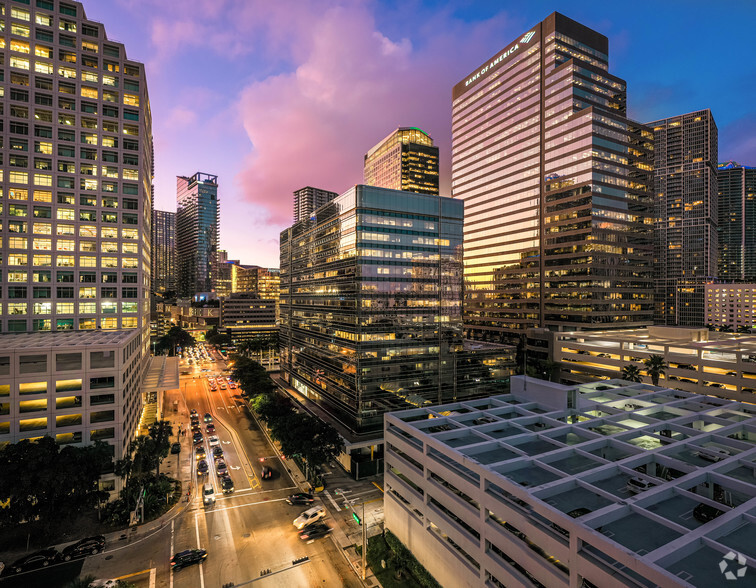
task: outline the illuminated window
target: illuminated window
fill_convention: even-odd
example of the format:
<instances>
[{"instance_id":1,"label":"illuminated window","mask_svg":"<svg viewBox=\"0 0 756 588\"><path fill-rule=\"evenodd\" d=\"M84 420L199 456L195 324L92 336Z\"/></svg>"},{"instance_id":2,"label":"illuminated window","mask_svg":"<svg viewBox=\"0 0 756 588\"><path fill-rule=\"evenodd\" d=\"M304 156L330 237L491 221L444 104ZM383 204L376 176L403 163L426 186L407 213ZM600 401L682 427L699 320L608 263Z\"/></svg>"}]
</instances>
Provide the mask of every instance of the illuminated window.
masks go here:
<instances>
[{"instance_id":1,"label":"illuminated window","mask_svg":"<svg viewBox=\"0 0 756 588\"><path fill-rule=\"evenodd\" d=\"M60 302L56 304L56 312L59 314L74 314L74 303L60 303Z\"/></svg>"},{"instance_id":2,"label":"illuminated window","mask_svg":"<svg viewBox=\"0 0 756 588\"><path fill-rule=\"evenodd\" d=\"M139 178L139 171L135 169L123 169L122 171L123 179L128 180L132 180L137 181Z\"/></svg>"},{"instance_id":3,"label":"illuminated window","mask_svg":"<svg viewBox=\"0 0 756 588\"><path fill-rule=\"evenodd\" d=\"M33 200L36 202L52 202L52 192L43 190L35 190L33 194ZM35 182L36 184L36 179Z\"/></svg>"},{"instance_id":4,"label":"illuminated window","mask_svg":"<svg viewBox=\"0 0 756 588\"><path fill-rule=\"evenodd\" d=\"M33 255L33 266L38 267L48 267L52 265L52 257L49 255Z\"/></svg>"},{"instance_id":5,"label":"illuminated window","mask_svg":"<svg viewBox=\"0 0 756 588\"><path fill-rule=\"evenodd\" d=\"M32 232L36 234L41 234L50 235L52 234L51 225L48 223L34 223Z\"/></svg>"},{"instance_id":6,"label":"illuminated window","mask_svg":"<svg viewBox=\"0 0 756 588\"><path fill-rule=\"evenodd\" d=\"M35 14L35 24L43 26L52 26L52 16L43 13L37 12Z\"/></svg>"},{"instance_id":7,"label":"illuminated window","mask_svg":"<svg viewBox=\"0 0 756 588\"><path fill-rule=\"evenodd\" d=\"M62 236L75 235L75 227L72 225L58 224L56 228L56 235Z\"/></svg>"},{"instance_id":8,"label":"illuminated window","mask_svg":"<svg viewBox=\"0 0 756 588\"><path fill-rule=\"evenodd\" d=\"M35 64L35 72L43 74L54 74L54 66L51 64L38 61Z\"/></svg>"},{"instance_id":9,"label":"illuminated window","mask_svg":"<svg viewBox=\"0 0 756 588\"><path fill-rule=\"evenodd\" d=\"M9 199L14 200L28 200L28 190L24 189L16 188L11 188L8 192Z\"/></svg>"},{"instance_id":10,"label":"illuminated window","mask_svg":"<svg viewBox=\"0 0 756 588\"><path fill-rule=\"evenodd\" d=\"M35 238L33 242L33 247L35 250L39 250L52 251L52 241L49 239L37 239Z\"/></svg>"},{"instance_id":11,"label":"illuminated window","mask_svg":"<svg viewBox=\"0 0 756 588\"><path fill-rule=\"evenodd\" d=\"M68 67L62 66L58 66L58 75L67 78L76 78L76 70Z\"/></svg>"},{"instance_id":12,"label":"illuminated window","mask_svg":"<svg viewBox=\"0 0 756 588\"><path fill-rule=\"evenodd\" d=\"M81 86L81 96L87 98L91 98L96 99L99 97L99 93L97 89Z\"/></svg>"},{"instance_id":13,"label":"illuminated window","mask_svg":"<svg viewBox=\"0 0 756 588\"><path fill-rule=\"evenodd\" d=\"M52 176L47 174L34 174L34 184L38 186L52 186Z\"/></svg>"},{"instance_id":14,"label":"illuminated window","mask_svg":"<svg viewBox=\"0 0 756 588\"><path fill-rule=\"evenodd\" d=\"M118 258L110 257L103 257L101 260L101 267L106 268L117 268L118 266Z\"/></svg>"},{"instance_id":15,"label":"illuminated window","mask_svg":"<svg viewBox=\"0 0 756 588\"><path fill-rule=\"evenodd\" d=\"M97 267L97 258L89 256L81 256L79 259L79 263L80 267Z\"/></svg>"},{"instance_id":16,"label":"illuminated window","mask_svg":"<svg viewBox=\"0 0 756 588\"><path fill-rule=\"evenodd\" d=\"M77 23L62 19L59 22L59 29L75 33L77 30Z\"/></svg>"},{"instance_id":17,"label":"illuminated window","mask_svg":"<svg viewBox=\"0 0 756 588\"><path fill-rule=\"evenodd\" d=\"M118 86L116 78L112 76L104 75L103 76L103 84L111 86L116 87Z\"/></svg>"},{"instance_id":18,"label":"illuminated window","mask_svg":"<svg viewBox=\"0 0 756 588\"><path fill-rule=\"evenodd\" d=\"M75 210L73 209L62 208L58 208L57 213L57 220L75 220Z\"/></svg>"},{"instance_id":19,"label":"illuminated window","mask_svg":"<svg viewBox=\"0 0 756 588\"><path fill-rule=\"evenodd\" d=\"M56 245L57 251L71 252L75 251L75 246L74 241L70 240L58 239Z\"/></svg>"},{"instance_id":20,"label":"illuminated window","mask_svg":"<svg viewBox=\"0 0 756 588\"><path fill-rule=\"evenodd\" d=\"M92 179L86 179L82 178L80 181L80 190L96 191L98 188L98 180Z\"/></svg>"},{"instance_id":21,"label":"illuminated window","mask_svg":"<svg viewBox=\"0 0 756 588\"><path fill-rule=\"evenodd\" d=\"M51 155L53 152L53 148L52 143L35 141L35 152L45 154Z\"/></svg>"},{"instance_id":22,"label":"illuminated window","mask_svg":"<svg viewBox=\"0 0 756 588\"><path fill-rule=\"evenodd\" d=\"M28 38L30 35L30 27L13 23L12 22L11 29L11 33L14 35L20 36Z\"/></svg>"},{"instance_id":23,"label":"illuminated window","mask_svg":"<svg viewBox=\"0 0 756 588\"><path fill-rule=\"evenodd\" d=\"M53 59L53 54L52 49L41 45L35 45L35 56L44 58ZM53 89L51 87L43 89Z\"/></svg>"},{"instance_id":24,"label":"illuminated window","mask_svg":"<svg viewBox=\"0 0 756 588\"><path fill-rule=\"evenodd\" d=\"M27 303L8 303L7 305L8 315L23 315L27 314Z\"/></svg>"},{"instance_id":25,"label":"illuminated window","mask_svg":"<svg viewBox=\"0 0 756 588\"><path fill-rule=\"evenodd\" d=\"M97 311L97 302L80 302L79 305L79 312L83 314L95 314Z\"/></svg>"},{"instance_id":26,"label":"illuminated window","mask_svg":"<svg viewBox=\"0 0 756 588\"><path fill-rule=\"evenodd\" d=\"M122 229L122 238L127 239L138 239L138 230L136 229L129 229L126 228Z\"/></svg>"},{"instance_id":27,"label":"illuminated window","mask_svg":"<svg viewBox=\"0 0 756 588\"><path fill-rule=\"evenodd\" d=\"M26 254L10 253L8 256L7 264L10 266L23 266L27 264L27 259L28 259Z\"/></svg>"},{"instance_id":28,"label":"illuminated window","mask_svg":"<svg viewBox=\"0 0 756 588\"><path fill-rule=\"evenodd\" d=\"M7 275L7 281L15 283L20 282L27 282L27 272L23 271L10 271Z\"/></svg>"},{"instance_id":29,"label":"illuminated window","mask_svg":"<svg viewBox=\"0 0 756 588\"><path fill-rule=\"evenodd\" d=\"M27 239L22 237L8 237L8 246L12 249L27 249Z\"/></svg>"},{"instance_id":30,"label":"illuminated window","mask_svg":"<svg viewBox=\"0 0 756 588\"><path fill-rule=\"evenodd\" d=\"M56 259L56 263L57 267L73 267L75 264L75 260L74 256L62 255L58 255Z\"/></svg>"},{"instance_id":31,"label":"illuminated window","mask_svg":"<svg viewBox=\"0 0 756 588\"><path fill-rule=\"evenodd\" d=\"M122 267L125 268L137 268L138 266L138 262L137 258L123 258L122 261Z\"/></svg>"},{"instance_id":32,"label":"illuminated window","mask_svg":"<svg viewBox=\"0 0 756 588\"><path fill-rule=\"evenodd\" d=\"M10 66L15 68L27 70L29 69L29 61L28 59L11 56L10 59Z\"/></svg>"},{"instance_id":33,"label":"illuminated window","mask_svg":"<svg viewBox=\"0 0 756 588\"><path fill-rule=\"evenodd\" d=\"M96 298L96 287L79 287L79 298L92 299Z\"/></svg>"}]
</instances>

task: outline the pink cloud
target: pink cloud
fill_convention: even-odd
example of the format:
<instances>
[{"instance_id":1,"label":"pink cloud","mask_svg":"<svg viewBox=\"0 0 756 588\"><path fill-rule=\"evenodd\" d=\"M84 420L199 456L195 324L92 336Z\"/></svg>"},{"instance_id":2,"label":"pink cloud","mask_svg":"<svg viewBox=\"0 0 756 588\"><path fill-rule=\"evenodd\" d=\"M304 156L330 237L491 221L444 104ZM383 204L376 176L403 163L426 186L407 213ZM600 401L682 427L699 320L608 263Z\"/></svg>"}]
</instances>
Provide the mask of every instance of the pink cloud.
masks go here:
<instances>
[{"instance_id":1,"label":"pink cloud","mask_svg":"<svg viewBox=\"0 0 756 588\"><path fill-rule=\"evenodd\" d=\"M391 40L377 30L372 15L365 5L337 7L310 14L305 38L297 40L302 59L295 71L252 83L244 90L240 102L240 116L253 148L237 178L244 199L268 212L262 223L282 228L292 223L292 191L308 184L339 192L362 180L362 160L365 152L398 126L419 126L431 134L441 149L443 171L448 172L450 153L450 98L452 85L489 55L473 40L475 32L489 40L495 28L493 20L478 27L468 27L463 38L458 37L459 30L447 23L446 34L441 31L418 52L407 39ZM442 194L449 194L448 173L442 175Z\"/></svg>"}]
</instances>

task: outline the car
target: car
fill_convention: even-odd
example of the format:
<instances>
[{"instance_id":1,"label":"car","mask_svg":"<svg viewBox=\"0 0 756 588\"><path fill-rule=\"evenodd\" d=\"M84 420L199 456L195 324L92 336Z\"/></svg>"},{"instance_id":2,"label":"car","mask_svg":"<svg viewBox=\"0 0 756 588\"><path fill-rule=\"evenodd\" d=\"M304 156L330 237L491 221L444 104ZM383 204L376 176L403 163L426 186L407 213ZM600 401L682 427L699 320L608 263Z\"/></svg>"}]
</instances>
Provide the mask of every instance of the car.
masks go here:
<instances>
[{"instance_id":1,"label":"car","mask_svg":"<svg viewBox=\"0 0 756 588\"><path fill-rule=\"evenodd\" d=\"M198 563L200 563L206 559L208 554L206 550L199 548L201 549L191 549L182 551L175 554L170 561L171 570L176 571L184 567Z\"/></svg>"},{"instance_id":2,"label":"car","mask_svg":"<svg viewBox=\"0 0 756 588\"><path fill-rule=\"evenodd\" d=\"M196 447L195 451L195 455L196 459L201 459L205 457L206 456L206 452L205 448L201 445L200 445Z\"/></svg>"},{"instance_id":3,"label":"car","mask_svg":"<svg viewBox=\"0 0 756 588\"><path fill-rule=\"evenodd\" d=\"M205 459L201 459L198 463L197 466L197 470L198 474L204 475L208 473L209 469L208 463Z\"/></svg>"},{"instance_id":4,"label":"car","mask_svg":"<svg viewBox=\"0 0 756 588\"><path fill-rule=\"evenodd\" d=\"M221 487L224 494L232 493L234 490L234 485L232 480L230 476L227 474L221 477Z\"/></svg>"},{"instance_id":5,"label":"car","mask_svg":"<svg viewBox=\"0 0 756 588\"><path fill-rule=\"evenodd\" d=\"M101 535L98 535L82 539L75 543L66 547L62 550L61 559L64 561L69 561L75 558L85 557L88 555L95 555L104 549L106 542L105 537Z\"/></svg>"},{"instance_id":6,"label":"car","mask_svg":"<svg viewBox=\"0 0 756 588\"><path fill-rule=\"evenodd\" d=\"M197 431L198 432L195 432L193 436L193 440L194 444L198 444L202 442L203 442L204 439L201 432Z\"/></svg>"},{"instance_id":7,"label":"car","mask_svg":"<svg viewBox=\"0 0 756 588\"><path fill-rule=\"evenodd\" d=\"M208 424L206 428L206 432L209 434L215 433L215 428L214 424L210 423L211 424Z\"/></svg>"},{"instance_id":8,"label":"car","mask_svg":"<svg viewBox=\"0 0 756 588\"><path fill-rule=\"evenodd\" d=\"M181 449L181 444L177 442L176 442L171 445L171 454L176 454L180 453Z\"/></svg>"},{"instance_id":9,"label":"car","mask_svg":"<svg viewBox=\"0 0 756 588\"><path fill-rule=\"evenodd\" d=\"M193 434L199 432L201 433L201 427L199 423L194 423L193 425L192 423L191 429Z\"/></svg>"},{"instance_id":10,"label":"car","mask_svg":"<svg viewBox=\"0 0 756 588\"><path fill-rule=\"evenodd\" d=\"M261 477L263 480L272 479L274 474L274 470L270 467L266 465L264 465L261 469Z\"/></svg>"},{"instance_id":11,"label":"car","mask_svg":"<svg viewBox=\"0 0 756 588\"><path fill-rule=\"evenodd\" d=\"M229 388L232 389L236 389L237 387L236 383L232 381L230 382L229 383Z\"/></svg>"},{"instance_id":12,"label":"car","mask_svg":"<svg viewBox=\"0 0 756 588\"><path fill-rule=\"evenodd\" d=\"M301 529L312 524L325 517L326 513L325 509L322 505L313 507L303 512L293 521L293 525L298 529Z\"/></svg>"},{"instance_id":13,"label":"car","mask_svg":"<svg viewBox=\"0 0 756 588\"><path fill-rule=\"evenodd\" d=\"M24 571L48 566L58 561L60 554L58 551L52 548L48 548L33 553L18 560L8 566L8 570L12 573L20 573Z\"/></svg>"},{"instance_id":14,"label":"car","mask_svg":"<svg viewBox=\"0 0 756 588\"><path fill-rule=\"evenodd\" d=\"M197 417L198 414L196 409L191 409L190 412L190 414L192 418Z\"/></svg>"},{"instance_id":15,"label":"car","mask_svg":"<svg viewBox=\"0 0 756 588\"><path fill-rule=\"evenodd\" d=\"M218 476L222 476L229 472L224 460L218 460L215 465L216 467L216 472Z\"/></svg>"},{"instance_id":16,"label":"car","mask_svg":"<svg viewBox=\"0 0 756 588\"><path fill-rule=\"evenodd\" d=\"M219 446L220 442L218 436L216 435L211 435L208 440L211 447L214 447Z\"/></svg>"},{"instance_id":17,"label":"car","mask_svg":"<svg viewBox=\"0 0 756 588\"><path fill-rule=\"evenodd\" d=\"M118 588L125 585L120 579L97 579L88 584L88 588Z\"/></svg>"},{"instance_id":18,"label":"car","mask_svg":"<svg viewBox=\"0 0 756 588\"><path fill-rule=\"evenodd\" d=\"M289 496L284 500L291 505L308 505L313 503L315 499L312 494L304 493L297 493Z\"/></svg>"},{"instance_id":19,"label":"car","mask_svg":"<svg viewBox=\"0 0 756 588\"><path fill-rule=\"evenodd\" d=\"M725 513L725 512L707 504L699 503L693 510L693 517L700 522L705 523L711 521Z\"/></svg>"},{"instance_id":20,"label":"car","mask_svg":"<svg viewBox=\"0 0 756 588\"><path fill-rule=\"evenodd\" d=\"M200 422L199 417L195 416L192 416L190 420L191 426L199 425Z\"/></svg>"},{"instance_id":21,"label":"car","mask_svg":"<svg viewBox=\"0 0 756 588\"><path fill-rule=\"evenodd\" d=\"M204 417L204 421L205 423L209 423L212 422L213 418L211 414L209 413L205 413Z\"/></svg>"},{"instance_id":22,"label":"car","mask_svg":"<svg viewBox=\"0 0 756 588\"><path fill-rule=\"evenodd\" d=\"M318 523L306 527L299 532L299 539L305 541L314 540L323 537L333 530L327 524Z\"/></svg>"},{"instance_id":23,"label":"car","mask_svg":"<svg viewBox=\"0 0 756 588\"><path fill-rule=\"evenodd\" d=\"M214 496L215 492L213 485L210 483L205 483L203 487L203 504L206 506L210 506L214 505L216 501Z\"/></svg>"},{"instance_id":24,"label":"car","mask_svg":"<svg viewBox=\"0 0 756 588\"><path fill-rule=\"evenodd\" d=\"M654 484L641 477L637 476L631 478L627 481L626 488L629 492L635 494L649 489L655 486Z\"/></svg>"},{"instance_id":25,"label":"car","mask_svg":"<svg viewBox=\"0 0 756 588\"><path fill-rule=\"evenodd\" d=\"M213 457L217 459L222 458L224 454L223 449L219 446L221 445L215 445L217 446L213 446Z\"/></svg>"}]
</instances>

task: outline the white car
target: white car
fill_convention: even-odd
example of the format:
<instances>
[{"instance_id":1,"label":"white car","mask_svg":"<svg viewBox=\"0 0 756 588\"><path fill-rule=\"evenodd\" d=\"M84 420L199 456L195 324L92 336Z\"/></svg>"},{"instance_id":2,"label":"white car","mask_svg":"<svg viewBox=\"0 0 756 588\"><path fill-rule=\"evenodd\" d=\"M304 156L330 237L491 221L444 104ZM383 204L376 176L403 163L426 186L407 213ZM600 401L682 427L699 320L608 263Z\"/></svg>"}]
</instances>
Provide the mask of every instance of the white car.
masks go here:
<instances>
[{"instance_id":1,"label":"white car","mask_svg":"<svg viewBox=\"0 0 756 588\"><path fill-rule=\"evenodd\" d=\"M218 446L220 443L218 436L214 435L210 436L208 440L211 447Z\"/></svg>"},{"instance_id":2,"label":"white car","mask_svg":"<svg viewBox=\"0 0 756 588\"><path fill-rule=\"evenodd\" d=\"M114 579L97 579L89 584L89 588L116 588L122 585L121 584L120 580Z\"/></svg>"},{"instance_id":3,"label":"white car","mask_svg":"<svg viewBox=\"0 0 756 588\"><path fill-rule=\"evenodd\" d=\"M309 525L325 517L326 511L323 506L315 506L300 514L293 522L293 525L300 530Z\"/></svg>"}]
</instances>

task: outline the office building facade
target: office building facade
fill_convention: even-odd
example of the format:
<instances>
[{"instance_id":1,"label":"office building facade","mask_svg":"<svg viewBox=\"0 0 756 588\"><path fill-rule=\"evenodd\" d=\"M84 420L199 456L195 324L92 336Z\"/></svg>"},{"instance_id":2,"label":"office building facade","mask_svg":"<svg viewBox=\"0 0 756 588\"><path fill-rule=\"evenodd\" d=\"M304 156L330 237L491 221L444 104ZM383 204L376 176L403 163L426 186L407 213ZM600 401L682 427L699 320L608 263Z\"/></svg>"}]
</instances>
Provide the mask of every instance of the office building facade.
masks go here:
<instances>
[{"instance_id":1,"label":"office building facade","mask_svg":"<svg viewBox=\"0 0 756 588\"><path fill-rule=\"evenodd\" d=\"M518 339L529 328L569 329L647 325L652 321L651 241L653 138L649 128L626 119L626 83L608 72L608 40L604 36L556 12L498 52L454 87L452 111L452 197L465 201L465 327L470 336L494 341Z\"/></svg>"},{"instance_id":2,"label":"office building facade","mask_svg":"<svg viewBox=\"0 0 756 588\"><path fill-rule=\"evenodd\" d=\"M654 166L655 213L654 238L654 295L655 305L654 324L701 327L704 316L696 308L703 308L704 288L697 289L695 304L679 305L676 300L680 283L705 280L717 277L717 242L718 206L717 187L718 131L711 112L707 109L647 123L653 128L655 149Z\"/></svg>"},{"instance_id":3,"label":"office building facade","mask_svg":"<svg viewBox=\"0 0 756 588\"><path fill-rule=\"evenodd\" d=\"M307 186L293 192L293 217L294 223L309 218L314 211L321 206L329 202L338 196L337 192L332 192L318 188Z\"/></svg>"},{"instance_id":4,"label":"office building facade","mask_svg":"<svg viewBox=\"0 0 756 588\"><path fill-rule=\"evenodd\" d=\"M461 325L461 252L463 203L449 198L357 185L315 212L312 217L281 232L280 361L283 379L297 393L317 406L345 438L348 450L381 443L383 413L399 408L442 402L449 398L489 394L506 386L515 358L511 347L464 349ZM344 465L353 472L354 454L351 462Z\"/></svg>"},{"instance_id":5,"label":"office building facade","mask_svg":"<svg viewBox=\"0 0 756 588\"><path fill-rule=\"evenodd\" d=\"M398 190L439 195L439 149L434 145L431 136L417 127L400 127L371 149L364 157L364 184Z\"/></svg>"},{"instance_id":6,"label":"office building facade","mask_svg":"<svg viewBox=\"0 0 756 588\"><path fill-rule=\"evenodd\" d=\"M153 210L152 227L152 294L163 294L167 292L176 292L176 213L167 211Z\"/></svg>"},{"instance_id":7,"label":"office building facade","mask_svg":"<svg viewBox=\"0 0 756 588\"><path fill-rule=\"evenodd\" d=\"M6 154L0 176L5 201L2 226L3 285L0 332L0 444L48 434L62 443L88 443L98 438L112 444L115 457L120 457L138 423L143 401L139 389L149 353L149 313L153 160L151 117L144 65L129 59L123 44L109 39L102 23L89 20L80 2L51 0L43 2L0 2L6 32L3 42L7 59L2 96L4 112L10 118L0 130Z\"/></svg>"},{"instance_id":8,"label":"office building facade","mask_svg":"<svg viewBox=\"0 0 756 588\"><path fill-rule=\"evenodd\" d=\"M180 296L192 296L197 293L212 292L215 286L219 238L219 215L218 182L217 176L199 172L189 177L177 176L177 201L176 228L178 292Z\"/></svg>"},{"instance_id":9,"label":"office building facade","mask_svg":"<svg viewBox=\"0 0 756 588\"><path fill-rule=\"evenodd\" d=\"M719 247L718 270L720 279L733 281L738 280L752 283L756 282L756 167L745 166L732 161L725 163L720 163L717 170L718 190L718 229Z\"/></svg>"},{"instance_id":10,"label":"office building facade","mask_svg":"<svg viewBox=\"0 0 756 588\"><path fill-rule=\"evenodd\" d=\"M577 386L565 386L520 376L513 378L511 394L391 413L385 419L386 461L384 480L384 523L443 587L610 587L637 588L655 586L687 588L735 585L756 573L753 542L756 526L752 513L755 496L756 412L751 405L619 380L592 382Z\"/></svg>"},{"instance_id":11,"label":"office building facade","mask_svg":"<svg viewBox=\"0 0 756 588\"><path fill-rule=\"evenodd\" d=\"M751 332L756 331L756 283L732 283L728 284L707 284L705 289L706 307L706 324L717 329L728 327L733 332L747 330Z\"/></svg>"},{"instance_id":12,"label":"office building facade","mask_svg":"<svg viewBox=\"0 0 756 588\"><path fill-rule=\"evenodd\" d=\"M220 332L230 337L235 345L243 341L258 339L260 340L273 337L277 334L278 330L276 323L276 314L277 300L263 299L256 294L247 292L232 293L220 301Z\"/></svg>"}]
</instances>

